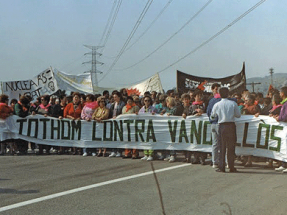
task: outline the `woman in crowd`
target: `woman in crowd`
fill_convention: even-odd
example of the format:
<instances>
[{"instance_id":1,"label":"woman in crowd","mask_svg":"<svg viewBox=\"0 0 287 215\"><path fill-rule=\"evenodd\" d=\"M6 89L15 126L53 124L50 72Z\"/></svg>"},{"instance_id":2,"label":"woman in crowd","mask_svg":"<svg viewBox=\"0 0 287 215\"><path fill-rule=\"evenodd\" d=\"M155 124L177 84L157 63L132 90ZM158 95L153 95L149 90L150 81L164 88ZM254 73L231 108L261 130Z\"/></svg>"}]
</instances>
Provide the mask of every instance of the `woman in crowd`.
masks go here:
<instances>
[{"instance_id":1,"label":"woman in crowd","mask_svg":"<svg viewBox=\"0 0 287 215\"><path fill-rule=\"evenodd\" d=\"M108 104L109 102L109 91L105 90L103 91L103 95L105 98L105 103Z\"/></svg>"},{"instance_id":2,"label":"woman in crowd","mask_svg":"<svg viewBox=\"0 0 287 215\"><path fill-rule=\"evenodd\" d=\"M272 98L272 103L271 101L272 107L270 111L269 109L269 116L271 117L275 117L279 116L282 106L281 102L282 100L279 94L274 94ZM273 163L274 159L268 159L268 163L267 168L273 168ZM279 167L281 162L277 161L277 162L279 165ZM266 99L271 99L269 98L263 98ZM263 114L266 115L268 114Z\"/></svg>"},{"instance_id":3,"label":"woman in crowd","mask_svg":"<svg viewBox=\"0 0 287 215\"><path fill-rule=\"evenodd\" d=\"M10 106L12 109L14 113L14 108L17 103L18 103L17 99L12 99L10 102Z\"/></svg>"},{"instance_id":4,"label":"woman in crowd","mask_svg":"<svg viewBox=\"0 0 287 215\"><path fill-rule=\"evenodd\" d=\"M269 112L269 116L274 117L275 117L279 116L282 106L281 101L282 103L282 100L279 94L274 94L272 100L272 108Z\"/></svg>"},{"instance_id":5,"label":"woman in crowd","mask_svg":"<svg viewBox=\"0 0 287 215\"><path fill-rule=\"evenodd\" d=\"M45 95L41 96L41 103L32 113L32 115L38 114L46 116L52 116L53 109L51 104L49 103L50 101L50 96L48 95ZM49 155L51 147L47 145L38 144L38 148L39 150L38 154L43 154L43 149L47 150L46 151L46 154Z\"/></svg>"},{"instance_id":6,"label":"woman in crowd","mask_svg":"<svg viewBox=\"0 0 287 215\"><path fill-rule=\"evenodd\" d=\"M8 117L13 114L13 112L12 108L8 106L9 98L7 95L3 94L1 95L0 96L0 118L5 120Z\"/></svg>"},{"instance_id":7,"label":"woman in crowd","mask_svg":"<svg viewBox=\"0 0 287 215\"><path fill-rule=\"evenodd\" d=\"M166 100L167 96L165 95L161 95L158 97L159 103L160 104L156 104L155 107L157 109L158 113L162 113L163 111L163 115L166 111L166 109L168 109L166 102Z\"/></svg>"},{"instance_id":8,"label":"woman in crowd","mask_svg":"<svg viewBox=\"0 0 287 215\"><path fill-rule=\"evenodd\" d=\"M80 95L80 101L83 107L85 106L86 100L86 95L82 93Z\"/></svg>"},{"instance_id":9,"label":"woman in crowd","mask_svg":"<svg viewBox=\"0 0 287 215\"><path fill-rule=\"evenodd\" d=\"M92 119L98 121L96 122L101 123L103 119L104 120L108 119L110 110L107 108L106 107L105 100L106 100L104 96L100 97L99 98L99 105L94 112L92 116ZM98 152L98 157L102 156L104 157L108 156L107 155L105 147L102 154L102 149L100 148Z\"/></svg>"},{"instance_id":10,"label":"woman in crowd","mask_svg":"<svg viewBox=\"0 0 287 215\"><path fill-rule=\"evenodd\" d=\"M86 102L84 108L82 109L81 118L84 120L90 121L92 118L93 114L95 110L98 106L98 102L94 100L96 99L95 98L94 95L90 94L89 93L86 97Z\"/></svg>"},{"instance_id":11,"label":"woman in crowd","mask_svg":"<svg viewBox=\"0 0 287 215\"><path fill-rule=\"evenodd\" d=\"M111 109L112 104L113 106L114 100L113 95L111 95L110 94L109 99L104 100L106 101L106 107L109 109Z\"/></svg>"},{"instance_id":12,"label":"woman in crowd","mask_svg":"<svg viewBox=\"0 0 287 215\"><path fill-rule=\"evenodd\" d=\"M53 107L52 113L52 117L53 117L57 118L62 119L64 115L64 110L67 104L67 100L65 95L61 95L59 98L59 104L55 104Z\"/></svg>"},{"instance_id":13,"label":"woman in crowd","mask_svg":"<svg viewBox=\"0 0 287 215\"><path fill-rule=\"evenodd\" d=\"M191 99L190 94L186 93L184 95L183 93L181 97L182 105L178 106L175 115L178 116L182 116L185 120L187 116L191 114L190 111L190 105ZM189 151L184 151L185 158L183 162L191 162L191 152ZM193 90L192 92L191 90L190 93L194 94Z\"/></svg>"},{"instance_id":14,"label":"woman in crowd","mask_svg":"<svg viewBox=\"0 0 287 215\"><path fill-rule=\"evenodd\" d=\"M147 96L143 97L144 106L142 106L142 107L139 111L140 114L145 113L150 113L154 114L158 111L157 110L156 108L152 106L152 100L150 96Z\"/></svg>"},{"instance_id":15,"label":"woman in crowd","mask_svg":"<svg viewBox=\"0 0 287 215\"><path fill-rule=\"evenodd\" d=\"M287 122L287 87L282 87L280 90L280 94L279 94L282 100L280 103L282 106L280 112L281 113L277 116L274 116L275 119L279 122ZM281 166L277 168L275 168L275 171L279 171L285 173L287 173L287 163L283 161Z\"/></svg>"},{"instance_id":16,"label":"woman in crowd","mask_svg":"<svg viewBox=\"0 0 287 215\"><path fill-rule=\"evenodd\" d=\"M20 117L26 117L30 114L29 110L30 108L29 103L30 105L30 100L25 96L24 95L20 97L18 102L14 107L14 114ZM14 146L12 148L12 154L15 152L20 155L22 154L26 154L26 153L28 149L28 142L20 139L16 139L15 142Z\"/></svg>"},{"instance_id":17,"label":"woman in crowd","mask_svg":"<svg viewBox=\"0 0 287 215\"><path fill-rule=\"evenodd\" d=\"M202 99L203 97L203 91L199 90L196 90L194 93L194 98L195 100L190 107L190 111L191 115L197 116L201 116L205 111L205 104ZM196 151L192 154L194 154L194 159L192 162L192 164L197 164L202 163L200 164L205 165L205 159L207 158L207 154L203 152L196 152ZM197 144L199 144L198 142Z\"/></svg>"},{"instance_id":18,"label":"woman in crowd","mask_svg":"<svg viewBox=\"0 0 287 215\"><path fill-rule=\"evenodd\" d=\"M80 101L80 94L78 92L74 92L72 96L73 98L72 102L68 104L67 105L64 110L64 118L66 118L74 120L80 120L81 118L81 114L83 107Z\"/></svg>"},{"instance_id":19,"label":"woman in crowd","mask_svg":"<svg viewBox=\"0 0 287 215\"><path fill-rule=\"evenodd\" d=\"M128 96L127 99L127 104L123 107L122 112L122 114L134 114L139 112L139 108L134 102L133 98L130 96Z\"/></svg>"},{"instance_id":20,"label":"woman in crowd","mask_svg":"<svg viewBox=\"0 0 287 215\"><path fill-rule=\"evenodd\" d=\"M128 95L126 88L122 88L120 91L121 96L123 97L127 97Z\"/></svg>"},{"instance_id":21,"label":"woman in crowd","mask_svg":"<svg viewBox=\"0 0 287 215\"><path fill-rule=\"evenodd\" d=\"M56 101L56 97L53 95L54 96L50 96L50 99L49 104L53 106L54 106Z\"/></svg>"},{"instance_id":22,"label":"woman in crowd","mask_svg":"<svg viewBox=\"0 0 287 215\"><path fill-rule=\"evenodd\" d=\"M151 93L151 97L153 101L153 103L155 103L157 96L157 92L156 91L152 91Z\"/></svg>"},{"instance_id":23,"label":"woman in crowd","mask_svg":"<svg viewBox=\"0 0 287 215\"><path fill-rule=\"evenodd\" d=\"M256 104L255 103L255 97L252 95L245 94L245 106L243 110L243 114L246 115L253 115L258 116L260 113L260 107ZM252 156L250 155L248 156L243 156L243 160L242 165L244 165L246 167L251 167L252 165Z\"/></svg>"},{"instance_id":24,"label":"woman in crowd","mask_svg":"<svg viewBox=\"0 0 287 215\"><path fill-rule=\"evenodd\" d=\"M71 95L67 96L66 95L67 104L74 102L73 101L73 96Z\"/></svg>"},{"instance_id":25,"label":"woman in crowd","mask_svg":"<svg viewBox=\"0 0 287 215\"><path fill-rule=\"evenodd\" d=\"M139 110L139 114L150 113L155 114L157 112L156 108L152 106L152 100L150 96L144 96L143 100L144 102L144 106ZM153 155L154 151L152 150L144 150L144 155L146 155L142 158L140 159L144 160L151 161L153 160Z\"/></svg>"},{"instance_id":26,"label":"woman in crowd","mask_svg":"<svg viewBox=\"0 0 287 215\"><path fill-rule=\"evenodd\" d=\"M92 119L93 114L98 106L98 103L95 99L94 95L90 94L88 94L85 99L86 99L85 105L82 110L81 117L81 119L88 121L91 121ZM83 156L87 156L88 155L87 150L87 148L83 148ZM96 154L95 150L91 149L92 153L92 156L96 156Z\"/></svg>"},{"instance_id":27,"label":"woman in crowd","mask_svg":"<svg viewBox=\"0 0 287 215\"><path fill-rule=\"evenodd\" d=\"M70 119L73 120L80 120L81 118L81 114L83 107L80 101L80 93L76 92L75 91L72 95L73 98L72 102L67 105L64 110L64 118ZM74 150L73 155L80 154L81 154L80 150L74 147Z\"/></svg>"},{"instance_id":28,"label":"woman in crowd","mask_svg":"<svg viewBox=\"0 0 287 215\"><path fill-rule=\"evenodd\" d=\"M273 108L272 101L270 98L263 98L263 103L260 113L260 115L269 115L271 109Z\"/></svg>"},{"instance_id":29,"label":"woman in crowd","mask_svg":"<svg viewBox=\"0 0 287 215\"><path fill-rule=\"evenodd\" d=\"M29 103L30 103L29 99L25 96L21 96L17 104L15 104L14 109L14 114L20 117L25 117L29 115Z\"/></svg>"},{"instance_id":30,"label":"woman in crowd","mask_svg":"<svg viewBox=\"0 0 287 215\"><path fill-rule=\"evenodd\" d=\"M175 98L171 97L167 97L166 100L166 104L167 108L161 112L161 115L165 114L164 113L168 116L170 116L175 115L176 111L176 102ZM174 150L169 150L169 156L164 159L165 161L174 162L175 162L176 151Z\"/></svg>"},{"instance_id":31,"label":"woman in crowd","mask_svg":"<svg viewBox=\"0 0 287 215\"><path fill-rule=\"evenodd\" d=\"M66 95L61 95L60 97L55 100L59 99L59 103L56 102L54 106L53 105L52 113L52 117L53 117L57 118L62 119L64 115L64 110L67 104L67 102ZM58 152L59 155L63 154L67 148L65 147L60 146Z\"/></svg>"},{"instance_id":32,"label":"woman in crowd","mask_svg":"<svg viewBox=\"0 0 287 215\"><path fill-rule=\"evenodd\" d=\"M187 94L189 95L191 103L192 102L194 101L194 90L189 90Z\"/></svg>"},{"instance_id":33,"label":"woman in crowd","mask_svg":"<svg viewBox=\"0 0 287 215\"><path fill-rule=\"evenodd\" d=\"M127 104L123 107L122 112L122 114L137 114L139 112L139 108L134 102L132 97L131 96L127 96ZM124 154L123 158L128 158L137 159L138 157L138 150L136 149L125 149L125 156Z\"/></svg>"},{"instance_id":34,"label":"woman in crowd","mask_svg":"<svg viewBox=\"0 0 287 215\"><path fill-rule=\"evenodd\" d=\"M51 104L49 103L50 101L50 96L48 95L44 95L42 96L41 97L41 104L37 107L35 111L32 112L33 116L34 114L38 114L46 116L52 116L53 108Z\"/></svg>"},{"instance_id":35,"label":"woman in crowd","mask_svg":"<svg viewBox=\"0 0 287 215\"><path fill-rule=\"evenodd\" d=\"M133 96L134 103L139 107L139 109L142 107L141 102L139 96L135 95L137 96Z\"/></svg>"},{"instance_id":36,"label":"woman in crowd","mask_svg":"<svg viewBox=\"0 0 287 215\"><path fill-rule=\"evenodd\" d=\"M117 91L114 91L113 94L114 103L111 105L110 109L110 113L109 118L111 118L115 119L118 115L122 114L122 110L125 105L125 103L122 99L121 93ZM120 149L112 149L112 151L109 157L121 157L122 155L122 150Z\"/></svg>"},{"instance_id":37,"label":"woman in crowd","mask_svg":"<svg viewBox=\"0 0 287 215\"><path fill-rule=\"evenodd\" d=\"M36 112L36 110L41 103L41 97L37 97L35 102L32 102L32 98L30 98L27 96L26 96L29 100L30 104L29 105L29 113L31 113L31 114Z\"/></svg>"},{"instance_id":38,"label":"woman in crowd","mask_svg":"<svg viewBox=\"0 0 287 215\"><path fill-rule=\"evenodd\" d=\"M13 114L13 112L12 108L8 106L9 98L7 95L3 94L1 95L0 96L0 119L5 120L5 119ZM8 142L6 141L0 141L1 142L0 146L1 144L1 150L0 155L3 155L5 150L5 142Z\"/></svg>"}]
</instances>

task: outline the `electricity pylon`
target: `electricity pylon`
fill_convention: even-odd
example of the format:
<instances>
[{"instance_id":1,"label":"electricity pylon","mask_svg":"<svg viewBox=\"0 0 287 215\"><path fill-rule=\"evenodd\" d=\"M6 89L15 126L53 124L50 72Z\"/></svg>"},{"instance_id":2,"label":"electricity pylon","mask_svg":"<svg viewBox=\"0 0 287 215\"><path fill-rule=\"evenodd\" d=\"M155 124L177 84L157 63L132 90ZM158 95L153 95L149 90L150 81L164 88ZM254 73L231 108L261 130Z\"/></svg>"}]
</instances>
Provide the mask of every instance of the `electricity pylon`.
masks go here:
<instances>
[{"instance_id":1,"label":"electricity pylon","mask_svg":"<svg viewBox=\"0 0 287 215\"><path fill-rule=\"evenodd\" d=\"M98 55L101 56L102 54L97 52L96 50L103 47L104 46L97 46L83 45L86 47L92 50L91 52L87 53L84 54L87 55L92 55L92 59L91 61L83 62L83 64L90 63L91 63L91 70L85 72L91 74L91 79L92 83L93 93L95 94L98 84L97 73L103 74L102 73L102 72L98 70L97 69L97 64L103 65L103 63L96 60L96 56Z\"/></svg>"}]
</instances>

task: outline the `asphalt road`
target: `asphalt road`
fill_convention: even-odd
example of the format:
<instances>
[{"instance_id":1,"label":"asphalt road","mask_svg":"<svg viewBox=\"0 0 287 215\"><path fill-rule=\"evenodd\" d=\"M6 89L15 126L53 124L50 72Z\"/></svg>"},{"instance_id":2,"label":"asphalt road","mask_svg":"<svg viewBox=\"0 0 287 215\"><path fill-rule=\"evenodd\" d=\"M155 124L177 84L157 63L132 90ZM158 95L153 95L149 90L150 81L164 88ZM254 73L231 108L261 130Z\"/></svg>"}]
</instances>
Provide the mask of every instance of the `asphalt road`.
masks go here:
<instances>
[{"instance_id":1,"label":"asphalt road","mask_svg":"<svg viewBox=\"0 0 287 215\"><path fill-rule=\"evenodd\" d=\"M39 214L43 215L47 214L118 214L163 214L159 195L155 179L151 171L151 164L146 161L115 158L103 158L66 155L46 155L40 156L31 155L27 156L0 156L0 214ZM166 214L251 214L286 214L287 184L287 174L277 173L273 170L264 168L265 163L255 163L252 168L237 167L240 173L218 173L208 165L185 165L180 162L170 163L163 161L153 161L154 169L163 171L156 173L159 182Z\"/></svg>"}]
</instances>

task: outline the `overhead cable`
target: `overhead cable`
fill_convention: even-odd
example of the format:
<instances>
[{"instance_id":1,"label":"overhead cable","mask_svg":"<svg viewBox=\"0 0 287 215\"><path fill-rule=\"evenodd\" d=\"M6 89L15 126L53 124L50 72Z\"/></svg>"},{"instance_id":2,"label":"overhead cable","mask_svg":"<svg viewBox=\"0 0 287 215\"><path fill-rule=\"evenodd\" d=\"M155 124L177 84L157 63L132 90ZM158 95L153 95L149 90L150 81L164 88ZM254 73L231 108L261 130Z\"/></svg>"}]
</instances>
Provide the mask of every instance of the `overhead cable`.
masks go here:
<instances>
[{"instance_id":1,"label":"overhead cable","mask_svg":"<svg viewBox=\"0 0 287 215\"><path fill-rule=\"evenodd\" d=\"M100 47L102 44L103 39L106 34L108 27L110 24L114 9L115 9L116 4L117 0L114 0L114 2L111 10L109 16L108 20L103 33L99 43Z\"/></svg>"},{"instance_id":2,"label":"overhead cable","mask_svg":"<svg viewBox=\"0 0 287 215\"><path fill-rule=\"evenodd\" d=\"M124 51L127 51L128 50L142 38L153 25L159 18L167 8L173 0L169 0L165 6L160 12L157 16L152 22L139 37Z\"/></svg>"},{"instance_id":3,"label":"overhead cable","mask_svg":"<svg viewBox=\"0 0 287 215\"><path fill-rule=\"evenodd\" d=\"M261 0L256 4L241 15L229 24L222 29L207 40L191 51L176 61L170 65L159 71L158 73L160 73L171 67L179 62L184 59L191 54L195 52L207 44L220 35L235 24L240 20L243 18L259 6L264 2L267 0Z\"/></svg>"},{"instance_id":4,"label":"overhead cable","mask_svg":"<svg viewBox=\"0 0 287 215\"><path fill-rule=\"evenodd\" d=\"M171 36L165 41L157 48L145 57L136 63L128 67L121 69L119 69L119 71L126 70L131 68L139 64L148 58L156 52L166 44L176 35L182 30L195 18L213 1L214 0L209 0L202 8L187 21L182 27Z\"/></svg>"},{"instance_id":5,"label":"overhead cable","mask_svg":"<svg viewBox=\"0 0 287 215\"><path fill-rule=\"evenodd\" d=\"M103 44L100 45L103 46L102 52L103 52L103 48L104 49L107 42L111 33L113 26L117 18L118 13L121 5L122 4L122 0L119 0L117 6L115 10L115 12L113 16L112 20L107 33Z\"/></svg>"},{"instance_id":6,"label":"overhead cable","mask_svg":"<svg viewBox=\"0 0 287 215\"><path fill-rule=\"evenodd\" d=\"M151 23L144 31L130 46L126 48L124 52L126 52L128 50L140 40L148 31L153 25L160 17L163 13L168 7L173 0L169 0L167 3L157 16ZM104 56L103 56L104 58L113 59L117 56L112 57Z\"/></svg>"},{"instance_id":7,"label":"overhead cable","mask_svg":"<svg viewBox=\"0 0 287 215\"><path fill-rule=\"evenodd\" d=\"M195 52L207 44L220 35L231 27L247 15L259 6L267 0L262 0L260 1L250 8L245 12L241 15L226 26L211 37L207 40L188 53L176 61L158 72L159 73L161 73L165 71L169 68L173 66L179 62ZM150 76L146 78L136 82L130 84L132 85L143 81L152 76Z\"/></svg>"},{"instance_id":8,"label":"overhead cable","mask_svg":"<svg viewBox=\"0 0 287 215\"><path fill-rule=\"evenodd\" d=\"M121 56L135 33L142 21L149 8L153 1L154 0L148 0L148 1L139 17L130 34L124 44L116 58L109 68L108 70L105 74L99 81L99 82L105 78L109 73L118 61Z\"/></svg>"}]
</instances>

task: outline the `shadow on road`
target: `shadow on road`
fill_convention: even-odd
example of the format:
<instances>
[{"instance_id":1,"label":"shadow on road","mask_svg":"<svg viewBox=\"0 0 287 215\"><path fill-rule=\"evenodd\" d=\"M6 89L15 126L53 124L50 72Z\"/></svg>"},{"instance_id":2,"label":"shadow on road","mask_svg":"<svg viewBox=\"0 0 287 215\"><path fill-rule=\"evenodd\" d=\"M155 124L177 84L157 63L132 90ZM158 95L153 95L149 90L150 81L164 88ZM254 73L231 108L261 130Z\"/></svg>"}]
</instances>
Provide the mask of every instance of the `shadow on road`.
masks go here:
<instances>
[{"instance_id":1,"label":"shadow on road","mask_svg":"<svg viewBox=\"0 0 287 215\"><path fill-rule=\"evenodd\" d=\"M26 194L35 193L39 193L39 190L22 190L24 191L14 189L4 188L0 188L0 194Z\"/></svg>"},{"instance_id":2,"label":"shadow on road","mask_svg":"<svg viewBox=\"0 0 287 215\"><path fill-rule=\"evenodd\" d=\"M241 174L239 173L248 174L253 174L251 175L255 174L259 174L270 175L287 175L287 174L283 174L279 172L274 172L276 171L272 172L268 172L264 171L265 172L261 171L262 172L254 171L242 171L241 169L237 169L238 171L239 172L234 174Z\"/></svg>"}]
</instances>

